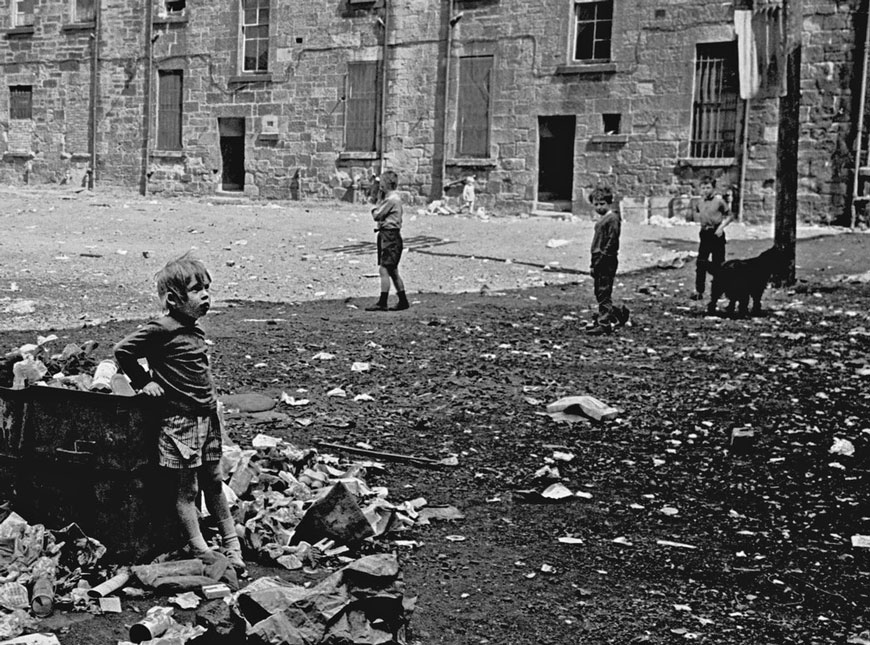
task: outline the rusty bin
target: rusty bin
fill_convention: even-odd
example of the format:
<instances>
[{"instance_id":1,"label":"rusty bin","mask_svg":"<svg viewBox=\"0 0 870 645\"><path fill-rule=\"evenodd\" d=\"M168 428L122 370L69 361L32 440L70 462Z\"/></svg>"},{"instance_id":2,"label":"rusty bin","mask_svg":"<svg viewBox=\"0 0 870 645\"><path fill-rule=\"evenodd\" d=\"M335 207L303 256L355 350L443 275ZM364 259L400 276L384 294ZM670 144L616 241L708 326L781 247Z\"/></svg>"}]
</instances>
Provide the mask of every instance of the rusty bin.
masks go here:
<instances>
[{"instance_id":1,"label":"rusty bin","mask_svg":"<svg viewBox=\"0 0 870 645\"><path fill-rule=\"evenodd\" d=\"M137 562L177 546L181 541L171 494L159 477L156 465L156 435L159 425L151 402L144 396L129 397L37 386L19 390L0 388L0 460L3 472L0 483L11 495L15 510L31 523L41 523L54 530L75 521L88 535L107 546L106 560L118 562Z\"/></svg>"}]
</instances>

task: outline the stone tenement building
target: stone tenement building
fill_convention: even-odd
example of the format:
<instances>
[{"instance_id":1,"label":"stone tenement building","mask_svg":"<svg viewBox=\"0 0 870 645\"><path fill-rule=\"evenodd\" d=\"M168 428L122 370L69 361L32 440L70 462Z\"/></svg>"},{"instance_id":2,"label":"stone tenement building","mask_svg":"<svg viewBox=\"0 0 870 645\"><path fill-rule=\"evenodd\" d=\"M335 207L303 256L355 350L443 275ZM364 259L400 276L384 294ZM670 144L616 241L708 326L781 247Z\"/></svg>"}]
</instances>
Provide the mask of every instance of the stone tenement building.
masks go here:
<instances>
[{"instance_id":1,"label":"stone tenement building","mask_svg":"<svg viewBox=\"0 0 870 645\"><path fill-rule=\"evenodd\" d=\"M751 9L767 21L758 56L772 60L782 0L735 0L741 4L703 0L326 0L4 0L0 24L5 36L0 44L0 182L78 183L93 164L96 182L148 192L206 194L227 191L267 199L346 197L383 167L398 170L403 189L418 202L439 197L444 186L473 174L477 179L478 205L494 213L527 213L538 208L584 210L586 193L600 181L612 185L627 212L672 213L703 173L721 178L720 186L743 186L743 217L748 221L769 220L774 207L778 98L740 99L740 85L750 78L740 54L738 10ZM859 0L803 0L799 213L805 221L849 220L866 7Z\"/></svg>"}]
</instances>

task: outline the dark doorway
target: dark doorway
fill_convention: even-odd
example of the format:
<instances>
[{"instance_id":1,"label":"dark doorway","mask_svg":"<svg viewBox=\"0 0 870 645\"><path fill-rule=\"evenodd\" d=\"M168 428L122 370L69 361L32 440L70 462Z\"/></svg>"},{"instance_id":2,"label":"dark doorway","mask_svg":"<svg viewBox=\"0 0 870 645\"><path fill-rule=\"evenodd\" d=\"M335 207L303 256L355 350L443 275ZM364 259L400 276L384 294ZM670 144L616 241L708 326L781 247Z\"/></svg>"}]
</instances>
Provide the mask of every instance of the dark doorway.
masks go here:
<instances>
[{"instance_id":1,"label":"dark doorway","mask_svg":"<svg viewBox=\"0 0 870 645\"><path fill-rule=\"evenodd\" d=\"M221 189L225 191L243 191L245 175L245 119L241 117L218 118L222 164L222 178Z\"/></svg>"},{"instance_id":2,"label":"dark doorway","mask_svg":"<svg viewBox=\"0 0 870 645\"><path fill-rule=\"evenodd\" d=\"M538 178L538 202L548 202L553 203L566 202L569 211L572 197L574 166L574 149L576 116L538 116L539 139Z\"/></svg>"}]
</instances>

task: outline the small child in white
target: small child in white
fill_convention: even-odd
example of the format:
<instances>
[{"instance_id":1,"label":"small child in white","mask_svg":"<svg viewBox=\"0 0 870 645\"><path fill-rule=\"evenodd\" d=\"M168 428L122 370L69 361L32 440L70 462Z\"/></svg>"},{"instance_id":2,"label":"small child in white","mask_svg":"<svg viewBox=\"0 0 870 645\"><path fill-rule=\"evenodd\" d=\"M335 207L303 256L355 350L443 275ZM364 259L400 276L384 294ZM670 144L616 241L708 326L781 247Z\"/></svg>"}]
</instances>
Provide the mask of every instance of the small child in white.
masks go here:
<instances>
[{"instance_id":1,"label":"small child in white","mask_svg":"<svg viewBox=\"0 0 870 645\"><path fill-rule=\"evenodd\" d=\"M473 214L475 209L475 203L476 199L475 192L475 186L476 180L474 176L470 176L466 178L462 193L462 210Z\"/></svg>"},{"instance_id":2,"label":"small child in white","mask_svg":"<svg viewBox=\"0 0 870 645\"><path fill-rule=\"evenodd\" d=\"M187 547L193 556L203 555L210 550L200 530L196 501L198 491L202 489L207 509L217 522L224 552L239 575L246 576L246 569L233 518L223 492L220 462L222 454L222 421L218 411L205 334L197 321L209 311L211 276L201 261L186 254L166 264L156 276L157 292L168 314L151 321L116 344L114 353L119 366L129 378L134 389L160 400L162 420L158 443L158 462L176 490L176 511L188 539ZM147 359L149 373L138 362L141 357Z\"/></svg>"}]
</instances>

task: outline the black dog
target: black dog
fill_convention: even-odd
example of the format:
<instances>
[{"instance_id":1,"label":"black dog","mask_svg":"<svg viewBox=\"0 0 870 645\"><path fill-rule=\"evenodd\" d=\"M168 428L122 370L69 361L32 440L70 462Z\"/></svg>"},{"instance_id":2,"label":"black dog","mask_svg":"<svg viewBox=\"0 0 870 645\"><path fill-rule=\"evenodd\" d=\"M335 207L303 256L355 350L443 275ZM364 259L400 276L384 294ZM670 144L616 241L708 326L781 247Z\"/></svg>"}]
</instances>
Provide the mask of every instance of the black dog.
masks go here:
<instances>
[{"instance_id":1,"label":"black dog","mask_svg":"<svg viewBox=\"0 0 870 645\"><path fill-rule=\"evenodd\" d=\"M729 260L717 268L707 268L713 277L710 300L707 307L707 314L715 315L718 300L723 294L730 300L725 312L730 315L734 314L735 303L739 303L739 316L745 316L750 313L748 308L750 296L753 300L752 315L761 314L761 298L774 270L784 258L784 252L778 247L774 246L754 258Z\"/></svg>"}]
</instances>

